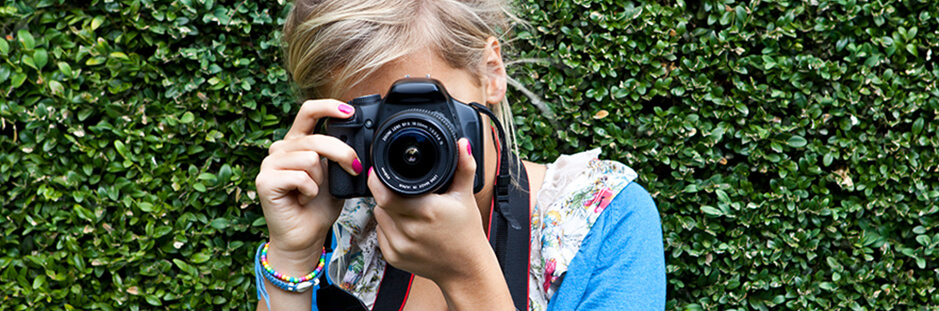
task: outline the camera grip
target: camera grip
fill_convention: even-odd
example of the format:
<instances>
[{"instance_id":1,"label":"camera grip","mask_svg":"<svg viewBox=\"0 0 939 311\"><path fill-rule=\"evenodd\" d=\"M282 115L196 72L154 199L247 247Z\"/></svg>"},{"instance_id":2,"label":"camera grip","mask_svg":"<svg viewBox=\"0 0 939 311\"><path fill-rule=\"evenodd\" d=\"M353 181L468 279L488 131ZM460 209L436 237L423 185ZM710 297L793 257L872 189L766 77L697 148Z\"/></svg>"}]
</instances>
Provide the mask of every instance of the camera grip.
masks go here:
<instances>
[{"instance_id":1,"label":"camera grip","mask_svg":"<svg viewBox=\"0 0 939 311\"><path fill-rule=\"evenodd\" d=\"M358 176L353 176L349 174L337 163L329 161L327 165L329 180L329 190L331 195L337 198L342 199L371 196L367 184L367 174L361 174Z\"/></svg>"},{"instance_id":2,"label":"camera grip","mask_svg":"<svg viewBox=\"0 0 939 311\"><path fill-rule=\"evenodd\" d=\"M339 139L354 149L360 160L363 167L371 167L370 157L367 153L368 142L366 140L370 132L363 127L362 117L359 114L347 120L341 120L331 119L327 121L326 134ZM329 161L327 167L330 194L335 197L342 199L371 196L370 192L367 186L367 174L361 174L357 176L352 176L337 163Z\"/></svg>"}]
</instances>

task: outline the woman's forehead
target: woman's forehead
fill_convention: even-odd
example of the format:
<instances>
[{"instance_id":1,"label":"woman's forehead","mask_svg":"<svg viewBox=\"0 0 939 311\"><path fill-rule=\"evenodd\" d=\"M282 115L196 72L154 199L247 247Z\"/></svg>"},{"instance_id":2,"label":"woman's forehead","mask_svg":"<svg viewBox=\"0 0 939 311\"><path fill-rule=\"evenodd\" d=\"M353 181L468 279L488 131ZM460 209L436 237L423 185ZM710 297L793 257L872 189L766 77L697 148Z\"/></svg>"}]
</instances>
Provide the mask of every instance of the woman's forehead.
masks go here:
<instances>
[{"instance_id":1,"label":"woman's forehead","mask_svg":"<svg viewBox=\"0 0 939 311\"><path fill-rule=\"evenodd\" d=\"M427 49L421 49L387 64L383 66L366 78L346 91L338 93L343 94L339 100L348 101L356 97L373 94L384 94L389 89L393 82L406 77L430 77L441 81L449 90L451 85L465 84L472 81L471 75L466 70L453 68L434 51Z\"/></svg>"}]
</instances>

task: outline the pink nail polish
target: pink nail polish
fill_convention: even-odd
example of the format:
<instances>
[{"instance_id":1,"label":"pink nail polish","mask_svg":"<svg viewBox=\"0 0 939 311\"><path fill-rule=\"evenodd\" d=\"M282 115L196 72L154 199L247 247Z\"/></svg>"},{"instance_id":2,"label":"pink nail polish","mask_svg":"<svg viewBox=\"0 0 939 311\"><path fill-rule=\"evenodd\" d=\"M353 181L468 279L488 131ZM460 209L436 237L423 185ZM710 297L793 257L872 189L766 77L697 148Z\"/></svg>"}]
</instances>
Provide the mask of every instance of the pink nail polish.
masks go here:
<instances>
[{"instance_id":1,"label":"pink nail polish","mask_svg":"<svg viewBox=\"0 0 939 311\"><path fill-rule=\"evenodd\" d=\"M367 174L368 174L367 176L369 179L373 171L373 169L374 168L370 167Z\"/></svg>"},{"instance_id":2,"label":"pink nail polish","mask_svg":"<svg viewBox=\"0 0 939 311\"><path fill-rule=\"evenodd\" d=\"M350 114L354 113L355 109L351 106L347 104L341 104L338 106L338 110L343 113L346 114Z\"/></svg>"},{"instance_id":3,"label":"pink nail polish","mask_svg":"<svg viewBox=\"0 0 939 311\"><path fill-rule=\"evenodd\" d=\"M472 153L472 149L471 144L468 140L467 143L467 151L468 155L472 156L473 155Z\"/></svg>"},{"instance_id":4,"label":"pink nail polish","mask_svg":"<svg viewBox=\"0 0 939 311\"><path fill-rule=\"evenodd\" d=\"M358 158L355 158L352 164L352 168L353 170L356 174L360 174L361 173L363 168L361 163Z\"/></svg>"}]
</instances>

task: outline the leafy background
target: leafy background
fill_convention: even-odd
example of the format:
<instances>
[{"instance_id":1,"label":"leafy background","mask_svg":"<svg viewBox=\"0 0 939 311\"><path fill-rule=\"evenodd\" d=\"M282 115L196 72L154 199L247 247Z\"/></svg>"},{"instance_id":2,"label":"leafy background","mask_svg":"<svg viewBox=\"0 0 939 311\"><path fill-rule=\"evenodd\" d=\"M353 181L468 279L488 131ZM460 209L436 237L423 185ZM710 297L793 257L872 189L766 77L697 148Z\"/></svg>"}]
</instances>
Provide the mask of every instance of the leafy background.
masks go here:
<instances>
[{"instance_id":1,"label":"leafy background","mask_svg":"<svg viewBox=\"0 0 939 311\"><path fill-rule=\"evenodd\" d=\"M939 53L939 7L928 1L731 1L520 0L518 11L532 25L519 29L508 58L539 61L512 64L511 75L546 102L554 119L519 91L512 91L522 154L535 161L551 161L559 155L602 146L605 156L631 165L654 196L662 216L668 276L668 310L854 309L858 310L933 309L939 306L936 280L939 276L939 154L939 93L934 53ZM163 0L6 0L0 8L0 277L0 310L254 309L255 303L251 261L255 246L266 233L252 182L268 145L283 134L297 107L279 55L278 37L287 5L281 1Z\"/></svg>"}]
</instances>

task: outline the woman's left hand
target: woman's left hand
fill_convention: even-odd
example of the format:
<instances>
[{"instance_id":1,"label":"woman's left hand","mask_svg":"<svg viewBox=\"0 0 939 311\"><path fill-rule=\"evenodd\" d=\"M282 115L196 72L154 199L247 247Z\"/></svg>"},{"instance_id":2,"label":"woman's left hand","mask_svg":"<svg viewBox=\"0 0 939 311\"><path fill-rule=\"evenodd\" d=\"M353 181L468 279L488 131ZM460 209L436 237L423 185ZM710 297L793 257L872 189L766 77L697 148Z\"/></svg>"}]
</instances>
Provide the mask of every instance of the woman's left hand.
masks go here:
<instances>
[{"instance_id":1,"label":"woman's left hand","mask_svg":"<svg viewBox=\"0 0 939 311\"><path fill-rule=\"evenodd\" d=\"M481 216L473 191L473 185L476 166L468 141L464 138L457 141L460 152L456 171L450 189L442 194L430 194L417 197L405 197L395 194L383 184L370 169L368 184L378 206L374 211L378 226L378 242L385 260L395 267L429 279L438 284L452 309L459 309L461 299L464 292L468 295L489 288L495 296L487 297L498 301L507 298L510 306L511 300L497 260L490 246L481 221Z\"/></svg>"}]
</instances>

